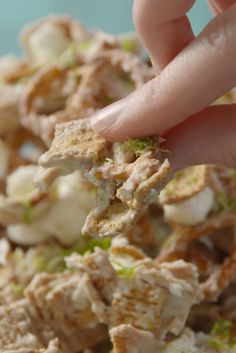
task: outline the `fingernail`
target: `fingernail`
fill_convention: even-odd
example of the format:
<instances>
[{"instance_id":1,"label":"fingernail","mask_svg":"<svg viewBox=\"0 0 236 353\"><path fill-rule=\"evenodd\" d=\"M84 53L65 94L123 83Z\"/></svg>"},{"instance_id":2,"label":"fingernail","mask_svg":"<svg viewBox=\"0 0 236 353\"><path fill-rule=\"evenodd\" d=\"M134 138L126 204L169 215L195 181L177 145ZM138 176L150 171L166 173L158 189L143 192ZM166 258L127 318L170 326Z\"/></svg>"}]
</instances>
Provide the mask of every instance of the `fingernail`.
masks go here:
<instances>
[{"instance_id":1,"label":"fingernail","mask_svg":"<svg viewBox=\"0 0 236 353\"><path fill-rule=\"evenodd\" d=\"M124 108L126 104L125 99L116 102L101 110L94 115L91 119L91 125L95 132L102 133L107 131L111 129L111 126L115 124L116 121L124 109Z\"/></svg>"}]
</instances>

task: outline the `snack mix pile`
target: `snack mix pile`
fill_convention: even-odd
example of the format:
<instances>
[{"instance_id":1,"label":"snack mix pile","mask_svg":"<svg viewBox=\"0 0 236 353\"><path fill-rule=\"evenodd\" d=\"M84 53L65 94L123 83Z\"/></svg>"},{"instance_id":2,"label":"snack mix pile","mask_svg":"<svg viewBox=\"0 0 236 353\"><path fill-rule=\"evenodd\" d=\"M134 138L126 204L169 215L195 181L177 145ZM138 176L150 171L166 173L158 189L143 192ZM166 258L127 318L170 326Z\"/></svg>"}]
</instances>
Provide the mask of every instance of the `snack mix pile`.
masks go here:
<instances>
[{"instance_id":1,"label":"snack mix pile","mask_svg":"<svg viewBox=\"0 0 236 353\"><path fill-rule=\"evenodd\" d=\"M51 16L22 30L21 41L24 53L23 58L8 56L0 59L0 233L0 353L236 353L236 170L219 166L203 166L190 167L173 175L166 151L162 149L162 140L159 136L128 140L121 143L109 143L95 133L90 126L90 117L100 109L126 96L152 78L153 71L138 40L133 35L113 36L97 31L88 31L78 22L68 17ZM236 94L232 90L215 104L236 102Z\"/></svg>"}]
</instances>

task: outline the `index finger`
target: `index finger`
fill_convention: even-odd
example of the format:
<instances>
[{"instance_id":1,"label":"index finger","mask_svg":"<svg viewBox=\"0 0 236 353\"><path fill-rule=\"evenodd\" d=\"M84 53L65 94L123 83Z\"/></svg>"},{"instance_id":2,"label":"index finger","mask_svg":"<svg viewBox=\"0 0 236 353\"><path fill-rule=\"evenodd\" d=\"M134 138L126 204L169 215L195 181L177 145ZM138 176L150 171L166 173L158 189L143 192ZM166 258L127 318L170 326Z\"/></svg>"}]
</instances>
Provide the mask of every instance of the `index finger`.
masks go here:
<instances>
[{"instance_id":1,"label":"index finger","mask_svg":"<svg viewBox=\"0 0 236 353\"><path fill-rule=\"evenodd\" d=\"M215 18L198 37L176 56L174 60L162 71L160 75L145 85L125 99L99 112L93 122L93 126L96 131L104 135L108 140L121 140L129 137L133 137L153 135L169 129L184 121L190 116L202 110L223 94L234 87L236 82L236 53L235 49L236 45L236 5L233 5L230 9Z\"/></svg>"}]
</instances>

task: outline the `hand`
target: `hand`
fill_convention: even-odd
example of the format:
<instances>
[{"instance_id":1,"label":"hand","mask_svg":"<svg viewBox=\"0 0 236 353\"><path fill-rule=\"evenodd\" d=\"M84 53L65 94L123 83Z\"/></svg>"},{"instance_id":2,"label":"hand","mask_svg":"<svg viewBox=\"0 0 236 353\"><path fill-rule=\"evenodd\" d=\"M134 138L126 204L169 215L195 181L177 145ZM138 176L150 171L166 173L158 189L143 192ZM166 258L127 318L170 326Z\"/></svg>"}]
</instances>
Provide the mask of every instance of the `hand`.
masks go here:
<instances>
[{"instance_id":1,"label":"hand","mask_svg":"<svg viewBox=\"0 0 236 353\"><path fill-rule=\"evenodd\" d=\"M93 128L109 140L121 140L127 137L135 137L164 133L166 140L166 148L172 152L170 159L175 169L179 169L188 165L201 164L223 164L236 167L236 104L213 106L209 105L236 85L236 0L209 0L209 5L217 16L209 23L199 36L195 38L189 21L186 15L187 11L194 5L195 0L134 0L134 21L138 32L151 57L156 74L155 78L126 98L100 111L93 120Z\"/></svg>"}]
</instances>

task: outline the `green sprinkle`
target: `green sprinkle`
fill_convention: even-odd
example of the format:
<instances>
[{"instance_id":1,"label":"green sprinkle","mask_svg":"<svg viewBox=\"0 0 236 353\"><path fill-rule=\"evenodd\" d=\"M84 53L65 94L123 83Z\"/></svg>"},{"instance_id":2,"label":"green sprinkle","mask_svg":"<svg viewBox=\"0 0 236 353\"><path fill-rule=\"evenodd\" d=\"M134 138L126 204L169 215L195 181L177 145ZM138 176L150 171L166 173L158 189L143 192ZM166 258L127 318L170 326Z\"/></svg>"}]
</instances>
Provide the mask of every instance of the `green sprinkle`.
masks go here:
<instances>
[{"instance_id":1,"label":"green sprinkle","mask_svg":"<svg viewBox=\"0 0 236 353\"><path fill-rule=\"evenodd\" d=\"M94 253L96 246L104 250L108 250L111 245L111 238L94 239L84 236L80 240L77 244L69 248L49 247L48 252L45 252L36 256L33 261L33 266L36 272L56 273L63 272L67 269L65 261L65 257L67 257L75 253L82 255L84 255L87 253Z\"/></svg>"},{"instance_id":2,"label":"green sprinkle","mask_svg":"<svg viewBox=\"0 0 236 353\"><path fill-rule=\"evenodd\" d=\"M234 168L232 168L231 171L231 176L233 180L236 180L236 169Z\"/></svg>"},{"instance_id":3,"label":"green sprinkle","mask_svg":"<svg viewBox=\"0 0 236 353\"><path fill-rule=\"evenodd\" d=\"M23 297L24 288L20 285L18 284L14 284L13 287L13 289L16 294L17 295L21 297Z\"/></svg>"},{"instance_id":4,"label":"green sprinkle","mask_svg":"<svg viewBox=\"0 0 236 353\"><path fill-rule=\"evenodd\" d=\"M59 187L58 183L52 183L54 184L50 187L49 196L51 200L58 200L59 196Z\"/></svg>"},{"instance_id":5,"label":"green sprinkle","mask_svg":"<svg viewBox=\"0 0 236 353\"><path fill-rule=\"evenodd\" d=\"M230 210L230 202L229 197L225 194L227 193L222 192L218 194L217 200L221 211L225 212Z\"/></svg>"},{"instance_id":6,"label":"green sprinkle","mask_svg":"<svg viewBox=\"0 0 236 353\"><path fill-rule=\"evenodd\" d=\"M55 256L51 259L47 259L43 256L37 255L39 256L36 256L33 262L33 266L34 266L37 272L42 272L51 273L62 272L66 269L66 265L63 257L62 254L58 254L58 256Z\"/></svg>"},{"instance_id":7,"label":"green sprinkle","mask_svg":"<svg viewBox=\"0 0 236 353\"><path fill-rule=\"evenodd\" d=\"M134 53L136 50L137 46L136 42L134 38L132 38L126 37L128 38L123 38L120 43L121 45L121 49L127 52Z\"/></svg>"},{"instance_id":8,"label":"green sprinkle","mask_svg":"<svg viewBox=\"0 0 236 353\"><path fill-rule=\"evenodd\" d=\"M92 45L92 41L90 40L86 40L82 42L78 45L79 52L80 51L84 51L88 50L91 46Z\"/></svg>"},{"instance_id":9,"label":"green sprinkle","mask_svg":"<svg viewBox=\"0 0 236 353\"><path fill-rule=\"evenodd\" d=\"M30 202L26 202L28 203L24 203L23 206L22 221L27 225L31 225L31 220L32 206Z\"/></svg>"},{"instance_id":10,"label":"green sprinkle","mask_svg":"<svg viewBox=\"0 0 236 353\"><path fill-rule=\"evenodd\" d=\"M79 243L68 249L62 249L60 253L61 257L63 258L69 256L74 253L78 254L83 255L87 253L92 253L94 252L96 247L98 247L104 250L108 250L110 248L111 244L111 238L107 237L100 239L94 239L90 238L85 235L84 235L79 242Z\"/></svg>"},{"instance_id":11,"label":"green sprinkle","mask_svg":"<svg viewBox=\"0 0 236 353\"><path fill-rule=\"evenodd\" d=\"M19 84L25 85L31 80L32 76L28 75L30 76L26 76L19 78L21 79L18 79L16 83Z\"/></svg>"},{"instance_id":12,"label":"green sprinkle","mask_svg":"<svg viewBox=\"0 0 236 353\"><path fill-rule=\"evenodd\" d=\"M110 248L111 244L111 238L109 237L107 237L99 239L92 239L84 235L80 243L71 249L72 253L75 252L80 254L83 255L86 253L92 253L94 252L96 247L98 247L104 250L108 250Z\"/></svg>"},{"instance_id":13,"label":"green sprinkle","mask_svg":"<svg viewBox=\"0 0 236 353\"><path fill-rule=\"evenodd\" d=\"M47 265L47 271L45 272L51 273L60 272L64 272L66 269L66 264L63 257L59 256L57 257L55 257L50 260Z\"/></svg>"},{"instance_id":14,"label":"green sprinkle","mask_svg":"<svg viewBox=\"0 0 236 353\"><path fill-rule=\"evenodd\" d=\"M82 77L81 73L78 69L78 68L77 66L73 72L74 78L75 78L78 85L81 83Z\"/></svg>"},{"instance_id":15,"label":"green sprinkle","mask_svg":"<svg viewBox=\"0 0 236 353\"><path fill-rule=\"evenodd\" d=\"M198 180L197 176L192 176L191 178L187 179L187 184L190 186L196 184Z\"/></svg>"},{"instance_id":16,"label":"green sprinkle","mask_svg":"<svg viewBox=\"0 0 236 353\"><path fill-rule=\"evenodd\" d=\"M215 323L211 332L212 335L223 335L228 337L231 329L232 329L232 322L222 319L220 319Z\"/></svg>"},{"instance_id":17,"label":"green sprinkle","mask_svg":"<svg viewBox=\"0 0 236 353\"><path fill-rule=\"evenodd\" d=\"M123 268L116 270L116 272L117 276L118 276L127 280L132 280L135 276L136 272L134 267L123 267Z\"/></svg>"},{"instance_id":18,"label":"green sprinkle","mask_svg":"<svg viewBox=\"0 0 236 353\"><path fill-rule=\"evenodd\" d=\"M210 334L210 339L209 343L212 348L219 350L226 350L230 353L231 352L233 352L236 347L236 338L232 336L232 332L233 326L232 322L223 319L219 319L214 325Z\"/></svg>"},{"instance_id":19,"label":"green sprinkle","mask_svg":"<svg viewBox=\"0 0 236 353\"><path fill-rule=\"evenodd\" d=\"M134 153L137 156L139 156L144 153L149 151L153 148L154 144L154 140L148 137L147 138L131 139L129 139L126 141L121 145L122 147L125 151Z\"/></svg>"},{"instance_id":20,"label":"green sprinkle","mask_svg":"<svg viewBox=\"0 0 236 353\"><path fill-rule=\"evenodd\" d=\"M107 106L113 103L114 101L114 99L113 98L109 96L105 96L104 99L104 105Z\"/></svg>"},{"instance_id":21,"label":"green sprinkle","mask_svg":"<svg viewBox=\"0 0 236 353\"><path fill-rule=\"evenodd\" d=\"M112 261L113 265L118 267L120 267L116 269L116 275L127 280L131 280L135 277L136 273L136 270L134 266L128 266L130 267L125 266L119 261L113 259Z\"/></svg>"},{"instance_id":22,"label":"green sprinkle","mask_svg":"<svg viewBox=\"0 0 236 353\"><path fill-rule=\"evenodd\" d=\"M42 256L39 255L35 257L33 261L33 266L36 270L38 272L47 272L47 260Z\"/></svg>"},{"instance_id":23,"label":"green sprinkle","mask_svg":"<svg viewBox=\"0 0 236 353\"><path fill-rule=\"evenodd\" d=\"M218 206L218 212L223 212L236 211L236 199L231 198L224 192L220 192L222 193L219 193L217 198Z\"/></svg>"},{"instance_id":24,"label":"green sprinkle","mask_svg":"<svg viewBox=\"0 0 236 353\"><path fill-rule=\"evenodd\" d=\"M77 67L77 54L79 50L78 45L79 44L73 43L62 53L58 60L58 64L62 69L73 68Z\"/></svg>"},{"instance_id":25,"label":"green sprinkle","mask_svg":"<svg viewBox=\"0 0 236 353\"><path fill-rule=\"evenodd\" d=\"M94 187L89 190L89 191L93 198L94 196L94 199L97 195L97 188Z\"/></svg>"},{"instance_id":26,"label":"green sprinkle","mask_svg":"<svg viewBox=\"0 0 236 353\"><path fill-rule=\"evenodd\" d=\"M106 161L106 158L102 156L102 157L99 158L96 162L99 166L103 165Z\"/></svg>"},{"instance_id":27,"label":"green sprinkle","mask_svg":"<svg viewBox=\"0 0 236 353\"><path fill-rule=\"evenodd\" d=\"M125 88L127 90L130 92L134 91L135 89L135 85L134 83L131 79L123 78L122 77L122 81Z\"/></svg>"},{"instance_id":28,"label":"green sprinkle","mask_svg":"<svg viewBox=\"0 0 236 353\"><path fill-rule=\"evenodd\" d=\"M89 49L92 43L90 40L87 40L79 44L77 43L71 43L71 44L62 54L56 62L62 69L70 69L77 68L78 64L77 59L79 52L83 52L88 49ZM81 77L82 76L79 76L79 80Z\"/></svg>"},{"instance_id":29,"label":"green sprinkle","mask_svg":"<svg viewBox=\"0 0 236 353\"><path fill-rule=\"evenodd\" d=\"M173 189L172 187L176 185L184 176L184 172L182 171L176 172L174 177L166 186L161 192L162 195L167 197L171 197L169 196L173 195ZM192 180L190 179L189 185L192 185Z\"/></svg>"},{"instance_id":30,"label":"green sprinkle","mask_svg":"<svg viewBox=\"0 0 236 353\"><path fill-rule=\"evenodd\" d=\"M173 178L172 182L176 182L183 178L185 176L185 172L183 171L178 171L175 175L174 180Z\"/></svg>"},{"instance_id":31,"label":"green sprinkle","mask_svg":"<svg viewBox=\"0 0 236 353\"><path fill-rule=\"evenodd\" d=\"M152 320L147 320L146 324L148 329L149 330L155 329L154 328L155 326Z\"/></svg>"}]
</instances>

